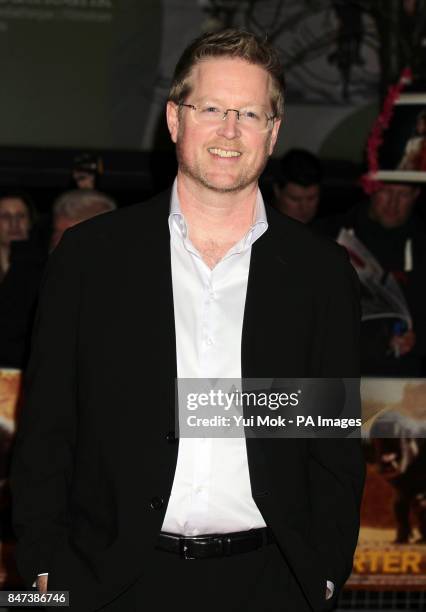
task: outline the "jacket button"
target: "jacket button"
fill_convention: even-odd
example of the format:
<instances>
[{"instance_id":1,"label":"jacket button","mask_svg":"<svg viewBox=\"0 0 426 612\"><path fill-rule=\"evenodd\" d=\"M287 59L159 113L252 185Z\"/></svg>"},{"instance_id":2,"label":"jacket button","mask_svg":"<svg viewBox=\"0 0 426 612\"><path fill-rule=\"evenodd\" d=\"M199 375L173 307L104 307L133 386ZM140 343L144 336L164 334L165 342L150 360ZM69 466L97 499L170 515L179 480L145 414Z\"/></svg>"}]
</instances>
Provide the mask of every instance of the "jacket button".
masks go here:
<instances>
[{"instance_id":1,"label":"jacket button","mask_svg":"<svg viewBox=\"0 0 426 612\"><path fill-rule=\"evenodd\" d=\"M174 431L169 431L171 432L168 432L165 438L167 442L171 444L176 442L177 440L176 436Z\"/></svg>"},{"instance_id":2,"label":"jacket button","mask_svg":"<svg viewBox=\"0 0 426 612\"><path fill-rule=\"evenodd\" d=\"M163 498L156 496L157 497L153 497L150 502L150 507L155 510L159 510L163 507L164 503L164 502Z\"/></svg>"}]
</instances>

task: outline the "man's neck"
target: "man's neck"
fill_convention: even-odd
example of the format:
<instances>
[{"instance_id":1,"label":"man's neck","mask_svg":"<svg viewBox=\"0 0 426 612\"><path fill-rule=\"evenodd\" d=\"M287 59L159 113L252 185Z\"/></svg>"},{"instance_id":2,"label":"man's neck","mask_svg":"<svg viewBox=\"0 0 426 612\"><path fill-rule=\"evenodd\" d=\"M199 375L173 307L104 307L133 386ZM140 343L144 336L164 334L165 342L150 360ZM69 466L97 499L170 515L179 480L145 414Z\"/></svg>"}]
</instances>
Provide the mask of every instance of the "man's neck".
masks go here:
<instances>
[{"instance_id":1,"label":"man's neck","mask_svg":"<svg viewBox=\"0 0 426 612\"><path fill-rule=\"evenodd\" d=\"M232 245L239 241L247 232L254 222L258 188L258 184L254 183L241 191L222 193L195 184L193 180L179 173L177 181L177 189L180 206L188 227L191 240L194 244L201 241L212 241L220 245Z\"/></svg>"}]
</instances>

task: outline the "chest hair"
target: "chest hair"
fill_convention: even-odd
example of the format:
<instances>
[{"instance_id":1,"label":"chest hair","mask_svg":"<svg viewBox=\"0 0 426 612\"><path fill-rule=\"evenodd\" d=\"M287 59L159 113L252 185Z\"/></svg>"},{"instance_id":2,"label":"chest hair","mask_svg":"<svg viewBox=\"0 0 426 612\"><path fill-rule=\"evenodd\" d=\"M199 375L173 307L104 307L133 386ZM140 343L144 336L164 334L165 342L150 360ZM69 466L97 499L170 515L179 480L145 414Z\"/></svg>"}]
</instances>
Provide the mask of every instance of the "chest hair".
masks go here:
<instances>
[{"instance_id":1,"label":"chest hair","mask_svg":"<svg viewBox=\"0 0 426 612\"><path fill-rule=\"evenodd\" d=\"M219 243L210 239L197 242L192 242L200 254L203 260L210 269L213 269L225 255L235 243L234 241L223 243Z\"/></svg>"}]
</instances>

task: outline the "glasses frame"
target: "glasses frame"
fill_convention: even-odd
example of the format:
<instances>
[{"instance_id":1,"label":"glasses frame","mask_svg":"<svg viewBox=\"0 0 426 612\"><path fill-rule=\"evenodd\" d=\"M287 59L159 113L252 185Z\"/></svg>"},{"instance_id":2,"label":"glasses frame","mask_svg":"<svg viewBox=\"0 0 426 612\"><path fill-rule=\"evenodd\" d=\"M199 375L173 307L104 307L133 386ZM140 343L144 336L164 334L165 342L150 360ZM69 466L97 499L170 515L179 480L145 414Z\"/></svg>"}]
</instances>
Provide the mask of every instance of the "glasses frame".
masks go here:
<instances>
[{"instance_id":1,"label":"glasses frame","mask_svg":"<svg viewBox=\"0 0 426 612\"><path fill-rule=\"evenodd\" d=\"M224 110L221 119L223 122L227 116L229 111L237 112L237 120L240 125L240 115L243 111L237 109L229 108ZM262 111L265 116L267 120L267 124L265 130L269 129L268 128L269 121L273 121L277 118L276 114L269 116L266 112ZM190 108L195 111L197 111L197 107L195 105L182 102L178 104L178 107L186 107ZM260 132L264 131L263 127Z\"/></svg>"}]
</instances>

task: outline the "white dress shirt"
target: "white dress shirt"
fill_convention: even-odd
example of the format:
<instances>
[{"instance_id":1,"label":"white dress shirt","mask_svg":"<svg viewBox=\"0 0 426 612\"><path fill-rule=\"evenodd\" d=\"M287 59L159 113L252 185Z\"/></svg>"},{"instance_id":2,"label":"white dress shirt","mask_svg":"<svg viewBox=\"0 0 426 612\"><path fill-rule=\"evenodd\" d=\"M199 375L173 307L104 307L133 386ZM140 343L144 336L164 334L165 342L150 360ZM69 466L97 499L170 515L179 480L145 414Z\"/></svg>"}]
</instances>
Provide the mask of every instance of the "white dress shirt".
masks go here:
<instances>
[{"instance_id":1,"label":"white dress shirt","mask_svg":"<svg viewBox=\"0 0 426 612\"><path fill-rule=\"evenodd\" d=\"M259 189L257 193L254 223L244 237L228 251L213 269L209 268L189 239L187 226L181 210L175 180L172 191L169 224L171 240L171 260L176 340L177 378L198 378L211 379L222 378L241 379L241 341L244 310L252 245L268 228L264 202ZM171 493L161 531L188 536L213 533L227 533L265 527L265 522L252 497L245 438L180 438L177 464ZM327 600L333 595L334 584L327 580Z\"/></svg>"},{"instance_id":2,"label":"white dress shirt","mask_svg":"<svg viewBox=\"0 0 426 612\"><path fill-rule=\"evenodd\" d=\"M179 378L224 378L241 379L241 340L244 309L252 244L265 232L268 226L263 200L259 190L257 195L255 221L245 236L235 244L214 268L210 269L190 241L186 224L180 209L176 181L173 187L169 222L171 241L171 258L177 357L177 374ZM162 529L167 532L190 536L211 533L227 533L265 527L265 522L252 496L250 482L245 438L181 438L174 481Z\"/></svg>"}]
</instances>

